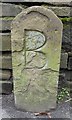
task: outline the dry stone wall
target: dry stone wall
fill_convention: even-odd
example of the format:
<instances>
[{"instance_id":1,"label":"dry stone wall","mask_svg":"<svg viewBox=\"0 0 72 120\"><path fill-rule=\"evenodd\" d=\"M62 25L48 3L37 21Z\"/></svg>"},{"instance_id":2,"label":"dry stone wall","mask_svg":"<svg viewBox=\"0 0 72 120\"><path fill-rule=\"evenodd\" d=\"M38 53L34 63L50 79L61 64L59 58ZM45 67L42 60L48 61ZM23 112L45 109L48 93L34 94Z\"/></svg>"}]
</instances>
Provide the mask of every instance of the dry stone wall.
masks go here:
<instances>
[{"instance_id":1,"label":"dry stone wall","mask_svg":"<svg viewBox=\"0 0 72 120\"><path fill-rule=\"evenodd\" d=\"M60 74L60 80L59 84L62 84L68 86L68 84L69 84L71 88L71 93L72 91L72 59L72 29L71 25L72 21L72 14L71 10L72 4L71 2L65 2L50 2L44 1L44 4L43 2L39 2L35 1L35 2L30 1L28 2L29 1L6 0L0 0L1 1L0 6L0 53L2 52L2 56L0 55L0 61L2 60L2 67L0 62L0 66L0 86L2 86L2 92L0 89L0 93L4 93L8 94L12 92L12 65L11 48L11 23L15 16L19 13L24 9L28 8L28 7L37 5L46 7L47 8L53 10L58 17L62 20L63 24L63 31L62 46L61 57ZM2 45L2 49L1 47ZM62 87L61 85L60 87Z\"/></svg>"},{"instance_id":2,"label":"dry stone wall","mask_svg":"<svg viewBox=\"0 0 72 120\"><path fill-rule=\"evenodd\" d=\"M2 55L0 55L0 85L2 89L2 90L0 89L0 93L4 93L8 94L12 92L12 64L11 49L11 31L10 33L11 29L11 23L15 16L22 11L22 7L17 5L10 4L4 3L5 4L0 3L0 13L1 11L0 16L0 52L2 52ZM1 64L2 61L2 66Z\"/></svg>"}]
</instances>

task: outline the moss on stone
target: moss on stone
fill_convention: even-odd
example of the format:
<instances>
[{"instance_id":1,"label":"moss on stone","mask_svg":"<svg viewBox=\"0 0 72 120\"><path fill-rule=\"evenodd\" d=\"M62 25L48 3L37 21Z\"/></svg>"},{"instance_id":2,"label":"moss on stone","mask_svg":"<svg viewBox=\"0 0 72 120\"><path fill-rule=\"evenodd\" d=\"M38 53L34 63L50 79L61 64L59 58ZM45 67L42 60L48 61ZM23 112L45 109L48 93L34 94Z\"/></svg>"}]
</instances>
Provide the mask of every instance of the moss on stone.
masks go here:
<instances>
[{"instance_id":1,"label":"moss on stone","mask_svg":"<svg viewBox=\"0 0 72 120\"><path fill-rule=\"evenodd\" d=\"M68 22L72 22L72 17L63 17L65 18L60 18L60 19L63 23Z\"/></svg>"},{"instance_id":2,"label":"moss on stone","mask_svg":"<svg viewBox=\"0 0 72 120\"><path fill-rule=\"evenodd\" d=\"M2 20L13 20L15 18L13 17L4 17L0 18Z\"/></svg>"},{"instance_id":3,"label":"moss on stone","mask_svg":"<svg viewBox=\"0 0 72 120\"><path fill-rule=\"evenodd\" d=\"M65 17L63 18L59 17L60 19L63 23L68 22L72 22L72 17ZM5 20L13 20L15 18L13 17L4 17L0 18L0 19Z\"/></svg>"}]
</instances>

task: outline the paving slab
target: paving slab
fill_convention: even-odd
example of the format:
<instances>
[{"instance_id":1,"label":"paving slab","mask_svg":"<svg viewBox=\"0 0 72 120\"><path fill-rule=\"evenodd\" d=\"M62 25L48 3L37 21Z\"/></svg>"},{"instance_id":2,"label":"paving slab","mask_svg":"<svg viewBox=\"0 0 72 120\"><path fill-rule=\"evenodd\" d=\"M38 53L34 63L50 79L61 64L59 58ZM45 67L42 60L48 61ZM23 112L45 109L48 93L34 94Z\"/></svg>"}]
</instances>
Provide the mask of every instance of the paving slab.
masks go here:
<instances>
[{"instance_id":1,"label":"paving slab","mask_svg":"<svg viewBox=\"0 0 72 120\"><path fill-rule=\"evenodd\" d=\"M35 120L41 120L39 119L37 118L42 118L40 119L42 120L43 117L45 119L43 120L48 120L49 117L47 115L43 116L35 116L34 113L22 111L18 109L16 109L14 101L14 95L13 94L7 95L0 96L0 103L2 99L2 112L1 111L1 104L0 107L0 113L3 113L2 114L1 118L20 118L18 119L23 118L25 118L22 120L26 119L25 120L28 118L30 119L31 118ZM60 118L60 119L61 120L61 118L66 118L65 120L69 120L67 119L70 118L70 110L72 110L71 106L70 108L70 103L68 102L65 102L58 104L56 110L49 112L51 113L51 117L54 118L58 118L56 119ZM71 115L72 117L72 112Z\"/></svg>"}]
</instances>

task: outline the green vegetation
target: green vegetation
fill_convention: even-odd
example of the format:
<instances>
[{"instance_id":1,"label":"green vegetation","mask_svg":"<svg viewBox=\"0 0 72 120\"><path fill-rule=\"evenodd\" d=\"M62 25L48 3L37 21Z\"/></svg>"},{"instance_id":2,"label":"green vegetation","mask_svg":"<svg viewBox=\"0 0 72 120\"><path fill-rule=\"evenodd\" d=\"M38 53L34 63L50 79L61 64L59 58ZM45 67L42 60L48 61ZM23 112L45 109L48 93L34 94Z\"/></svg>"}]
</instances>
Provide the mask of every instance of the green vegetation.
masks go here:
<instances>
[{"instance_id":1,"label":"green vegetation","mask_svg":"<svg viewBox=\"0 0 72 120\"><path fill-rule=\"evenodd\" d=\"M62 88L57 97L58 102L66 100L70 97L69 90L66 88Z\"/></svg>"},{"instance_id":2,"label":"green vegetation","mask_svg":"<svg viewBox=\"0 0 72 120\"><path fill-rule=\"evenodd\" d=\"M4 17L0 18L2 20L13 20L15 18L13 17Z\"/></svg>"},{"instance_id":3,"label":"green vegetation","mask_svg":"<svg viewBox=\"0 0 72 120\"><path fill-rule=\"evenodd\" d=\"M60 19L63 23L68 22L72 22L72 17L63 17L65 18L60 18Z\"/></svg>"}]
</instances>

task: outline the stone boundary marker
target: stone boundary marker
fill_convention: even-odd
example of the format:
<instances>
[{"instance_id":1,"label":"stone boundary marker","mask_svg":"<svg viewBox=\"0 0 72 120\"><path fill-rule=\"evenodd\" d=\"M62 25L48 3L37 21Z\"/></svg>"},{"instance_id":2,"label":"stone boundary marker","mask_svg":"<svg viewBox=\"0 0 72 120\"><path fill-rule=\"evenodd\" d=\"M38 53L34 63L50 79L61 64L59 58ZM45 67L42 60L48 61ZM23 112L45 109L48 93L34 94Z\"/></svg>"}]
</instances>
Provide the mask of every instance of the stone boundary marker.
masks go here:
<instances>
[{"instance_id":1,"label":"stone boundary marker","mask_svg":"<svg viewBox=\"0 0 72 120\"><path fill-rule=\"evenodd\" d=\"M51 2L51 0L50 1L49 3L49 0L47 2L43 1L45 2L40 2L40 0L37 1L39 2L35 2L36 1L32 2L21 2L21 0L18 0L18 3L17 0L13 0L15 1L13 3L12 0L4 0L4 2L3 3L0 3L0 29L1 31L0 32L2 31L5 33L0 33L0 47L0 51L3 51L3 57L4 58L0 57L0 61L1 59L4 61L3 64L3 68L2 73L3 73L2 77L4 77L1 79L5 80L5 73L7 76L8 72L8 68L9 69L11 73L12 74L12 69L13 68L9 67L11 58L9 59L9 57L8 57L10 53L9 51L11 51L11 37L10 32L11 28L10 25L11 27L11 22L18 13L19 10L19 14L22 10L20 9L25 9L29 7L30 6L32 6L37 5L47 7L45 8L50 9L60 18L61 18L62 21L64 21L63 23L64 27L63 33L62 44L63 42L62 46L61 61L61 67L60 65L61 70L59 71L62 71L62 75L60 73L60 77L61 76L65 76L60 78L61 80L62 81L70 80L70 82L72 81L72 77L69 77L69 71L72 75L72 55L71 53L72 49L71 45L72 46L71 40L69 36L71 36L71 33L68 32L71 31L72 33L72 30L69 29L69 24L70 20L69 20L72 15L72 2L69 2L69 0L68 1L67 3L66 0L62 2L61 1L59 2ZM1 61L0 62L0 69L2 69ZM5 64L6 62L7 61L9 60L9 64L8 61L6 66ZM4 90L5 93L7 93L7 89L6 91ZM6 78L7 81L10 78ZM68 21L68 22L65 23L65 21ZM0 0L0 2L2 2L2 0ZM8 89L7 85L6 83L6 86ZM6 69L6 71L3 70ZM2 25L3 23L3 26L1 26ZM7 54L7 59L6 57ZM69 53L70 51L70 55ZM0 55L1 57L1 53ZM1 70L0 72L1 74ZM12 76L11 74L11 76L12 78ZM63 77L63 80L62 79Z\"/></svg>"},{"instance_id":2,"label":"stone boundary marker","mask_svg":"<svg viewBox=\"0 0 72 120\"><path fill-rule=\"evenodd\" d=\"M19 15L16 16L12 23L11 31L11 35L12 53L12 61L13 71L14 87L14 91L15 103L17 107L17 108L24 109L27 111L38 112L42 112L47 111L56 107L57 93L58 82L59 76L60 59L61 49L62 33L63 25L59 18L50 10L46 8L37 6L34 6L22 11Z\"/></svg>"}]
</instances>

